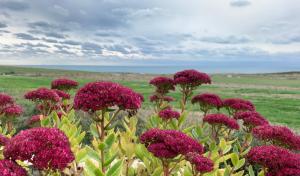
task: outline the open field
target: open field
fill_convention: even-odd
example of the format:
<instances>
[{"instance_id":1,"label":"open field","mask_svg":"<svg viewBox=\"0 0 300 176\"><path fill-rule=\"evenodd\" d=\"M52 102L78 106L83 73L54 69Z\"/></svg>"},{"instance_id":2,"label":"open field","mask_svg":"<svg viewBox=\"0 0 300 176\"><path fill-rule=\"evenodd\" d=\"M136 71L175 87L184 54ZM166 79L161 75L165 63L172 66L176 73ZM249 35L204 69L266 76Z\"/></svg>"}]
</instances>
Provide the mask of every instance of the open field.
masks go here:
<instances>
[{"instance_id":1,"label":"open field","mask_svg":"<svg viewBox=\"0 0 300 176\"><path fill-rule=\"evenodd\" d=\"M236 97L250 99L256 106L258 111L273 123L278 124L283 124L298 130L300 129L300 73L280 73L276 74L256 74L250 75L236 74L212 75L213 84L202 86L195 92L210 92L219 94L223 98ZM136 91L141 93L145 96L146 100L143 107L147 107L150 105L148 97L154 89L148 84L148 80L156 75L142 74L133 74L95 73L75 71L68 71L26 68L4 66L0 66L0 92L5 92L10 94L16 98L17 102L21 104L25 107L26 111L24 115L19 123L23 123L28 117L34 113L34 108L32 103L23 99L23 96L26 91L40 87L49 87L51 80L60 77L66 77L74 79L80 82L81 85L91 81L100 80L110 80L118 82L130 87ZM174 92L170 94L176 99L180 99L178 92ZM197 110L197 106L189 106L190 109Z\"/></svg>"}]
</instances>

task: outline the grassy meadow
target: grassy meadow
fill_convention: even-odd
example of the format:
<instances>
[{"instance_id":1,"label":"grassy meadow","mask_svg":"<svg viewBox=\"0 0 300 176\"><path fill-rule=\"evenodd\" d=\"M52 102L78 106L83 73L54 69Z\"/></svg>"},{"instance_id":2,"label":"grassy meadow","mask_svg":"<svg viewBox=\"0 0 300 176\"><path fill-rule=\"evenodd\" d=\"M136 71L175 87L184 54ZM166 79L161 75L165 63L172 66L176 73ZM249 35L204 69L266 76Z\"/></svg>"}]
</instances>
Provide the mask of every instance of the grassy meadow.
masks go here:
<instances>
[{"instance_id":1,"label":"grassy meadow","mask_svg":"<svg viewBox=\"0 0 300 176\"><path fill-rule=\"evenodd\" d=\"M245 98L252 101L256 106L258 111L274 124L281 124L286 125L298 131L300 128L300 73L280 73L276 74L216 74L212 75L213 84L201 86L196 92L198 93L209 92L218 94L223 98L235 97L238 98ZM26 110L23 117L19 121L19 126L23 125L25 120L35 113L33 104L23 98L24 92L40 87L49 87L52 80L61 77L67 77L78 81L82 85L88 82L99 80L105 80L118 82L124 85L132 88L136 91L143 94L146 100L143 106L143 110L150 106L148 98L154 90L148 83L149 80L157 75L144 74L116 73L101 73L74 71L51 70L46 69L28 68L4 66L0 66L0 92L5 92L13 96ZM169 94L176 99L180 98L179 93L176 91ZM198 107L190 105L188 108L195 112ZM192 116L189 118L201 118L197 116Z\"/></svg>"}]
</instances>

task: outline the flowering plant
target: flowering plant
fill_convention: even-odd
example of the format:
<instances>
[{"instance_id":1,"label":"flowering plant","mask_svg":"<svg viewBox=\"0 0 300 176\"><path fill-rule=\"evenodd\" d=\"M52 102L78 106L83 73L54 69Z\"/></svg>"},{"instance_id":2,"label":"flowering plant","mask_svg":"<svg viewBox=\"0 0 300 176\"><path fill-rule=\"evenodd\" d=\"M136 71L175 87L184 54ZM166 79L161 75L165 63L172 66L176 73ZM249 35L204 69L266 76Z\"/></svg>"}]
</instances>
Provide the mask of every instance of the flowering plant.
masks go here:
<instances>
[{"instance_id":1,"label":"flowering plant","mask_svg":"<svg viewBox=\"0 0 300 176\"><path fill-rule=\"evenodd\" d=\"M256 111L255 105L251 101L238 98L229 98L225 99L214 93L200 93L202 84L211 84L211 78L207 74L192 70L185 70L176 73L173 77L155 77L148 83L156 88L150 98L150 102L155 103L150 116L144 123L138 117L138 111L142 106L143 96L133 90L118 83L101 81L88 83L79 89L72 101L71 94L78 85L76 81L65 79L54 80L51 84L51 88L39 88L25 94L25 98L36 103L37 108L40 112L29 120L30 126L39 126L23 130L15 134L11 124L5 124L10 120L21 115L23 109L8 95L0 92L0 115L6 117L0 121L5 123L0 128L0 171L2 175L13 176L17 175L90 176L141 176L145 175L164 176L247 176L297 176L300 172L300 159L299 155L300 147L300 136L287 127L272 125L263 115ZM170 92L177 89L181 96L177 106L174 98L170 96ZM198 105L200 112L189 112L191 105ZM144 128L138 128L141 124Z\"/></svg>"}]
</instances>

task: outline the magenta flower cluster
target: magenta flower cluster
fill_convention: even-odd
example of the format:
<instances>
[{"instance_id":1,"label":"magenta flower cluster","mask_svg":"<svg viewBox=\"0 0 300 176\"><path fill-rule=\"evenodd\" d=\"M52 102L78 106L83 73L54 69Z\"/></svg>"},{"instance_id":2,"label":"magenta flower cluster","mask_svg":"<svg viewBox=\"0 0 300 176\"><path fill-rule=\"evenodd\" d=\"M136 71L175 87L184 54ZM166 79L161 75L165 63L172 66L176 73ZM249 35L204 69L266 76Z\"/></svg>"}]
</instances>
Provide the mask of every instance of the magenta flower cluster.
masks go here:
<instances>
[{"instance_id":1,"label":"magenta flower cluster","mask_svg":"<svg viewBox=\"0 0 300 176\"><path fill-rule=\"evenodd\" d=\"M2 160L0 160L0 170L1 176L27 176L27 173L25 169L20 166L15 162L10 160L4 159Z\"/></svg>"},{"instance_id":2,"label":"magenta flower cluster","mask_svg":"<svg viewBox=\"0 0 300 176\"><path fill-rule=\"evenodd\" d=\"M13 104L9 106L7 106L7 107L3 109L3 114L7 117L16 117L20 116L23 112L23 108L19 105Z\"/></svg>"},{"instance_id":3,"label":"magenta flower cluster","mask_svg":"<svg viewBox=\"0 0 300 176\"><path fill-rule=\"evenodd\" d=\"M27 92L24 97L29 100L36 102L44 101L59 102L60 100L60 98L55 91L47 88L42 88L44 87L31 91Z\"/></svg>"},{"instance_id":4,"label":"magenta flower cluster","mask_svg":"<svg viewBox=\"0 0 300 176\"><path fill-rule=\"evenodd\" d=\"M74 81L75 80L66 79L62 78L64 79L57 79L52 81L51 84L51 89L56 89L64 91L68 91L72 89L76 89L78 86L78 82Z\"/></svg>"},{"instance_id":5,"label":"magenta flower cluster","mask_svg":"<svg viewBox=\"0 0 300 176\"><path fill-rule=\"evenodd\" d=\"M253 128L254 127L264 125L268 125L269 123L262 115L257 112L253 111L241 111L243 112L239 112L234 115L234 118L237 119L243 120L243 123L245 126Z\"/></svg>"},{"instance_id":6,"label":"magenta flower cluster","mask_svg":"<svg viewBox=\"0 0 300 176\"><path fill-rule=\"evenodd\" d=\"M168 92L173 90L174 92L175 88L174 80L170 78L166 77L156 77L151 80L150 80L149 84L150 84L156 87L156 92L163 94L169 93Z\"/></svg>"},{"instance_id":7,"label":"magenta flower cluster","mask_svg":"<svg viewBox=\"0 0 300 176\"><path fill-rule=\"evenodd\" d=\"M218 125L225 126L230 129L234 129L237 130L239 129L239 125L236 120L229 117L223 114L208 114L210 115L206 115L203 119L203 122L206 122L210 124L211 125Z\"/></svg>"},{"instance_id":8,"label":"magenta flower cluster","mask_svg":"<svg viewBox=\"0 0 300 176\"><path fill-rule=\"evenodd\" d=\"M235 111L235 112L242 111L255 111L255 107L252 102L251 102L247 100L236 98L230 98L223 100L223 103L224 107L229 108Z\"/></svg>"},{"instance_id":9,"label":"magenta flower cluster","mask_svg":"<svg viewBox=\"0 0 300 176\"><path fill-rule=\"evenodd\" d=\"M70 148L70 144L68 138L63 132L56 128L44 128L34 128L22 131L12 138L6 144L4 150L4 154L5 158L9 159L14 160L28 161L32 163L35 168L43 170L43 169L62 170L67 167L69 163L70 163L74 160L74 156Z\"/></svg>"},{"instance_id":10,"label":"magenta flower cluster","mask_svg":"<svg viewBox=\"0 0 300 176\"><path fill-rule=\"evenodd\" d=\"M247 155L247 157L248 161L252 164L256 164L260 165L264 168L266 168L269 176L277 176L284 173L281 171L286 170L287 170L294 173L299 173L300 169L300 158L298 154L293 153L286 149L278 147L273 145L268 145L270 146L259 146L253 147Z\"/></svg>"},{"instance_id":11,"label":"magenta flower cluster","mask_svg":"<svg viewBox=\"0 0 300 176\"><path fill-rule=\"evenodd\" d=\"M154 128L147 131L141 135L140 139L141 143L145 144L145 145L150 153L151 152L154 156L161 158L173 158L181 154L181 155L185 155L190 152L195 152L201 154L205 151L202 145L192 138L183 133L179 131L173 130L166 130L158 129Z\"/></svg>"},{"instance_id":12,"label":"magenta flower cluster","mask_svg":"<svg viewBox=\"0 0 300 176\"><path fill-rule=\"evenodd\" d=\"M3 109L3 114L4 112L5 116L10 117L17 117L21 115L23 111L22 107L18 105L14 104L11 105Z\"/></svg>"},{"instance_id":13,"label":"magenta flower cluster","mask_svg":"<svg viewBox=\"0 0 300 176\"><path fill-rule=\"evenodd\" d=\"M261 140L265 141L270 142L275 145L276 145L290 149L296 150L300 150L300 136L299 136L292 132L289 128L282 126L277 126L265 125L263 126L259 126L253 129L252 132L255 137Z\"/></svg>"},{"instance_id":14,"label":"magenta flower cluster","mask_svg":"<svg viewBox=\"0 0 300 176\"><path fill-rule=\"evenodd\" d=\"M23 108L15 103L15 102L12 97L6 94L2 93L0 93L0 115L4 115L6 117L16 117L20 116L23 112Z\"/></svg>"},{"instance_id":15,"label":"magenta flower cluster","mask_svg":"<svg viewBox=\"0 0 300 176\"><path fill-rule=\"evenodd\" d=\"M53 89L58 96L63 100L66 100L71 98L70 94L67 93L61 90L55 89Z\"/></svg>"},{"instance_id":16,"label":"magenta flower cluster","mask_svg":"<svg viewBox=\"0 0 300 176\"><path fill-rule=\"evenodd\" d=\"M0 146L5 146L6 144L9 140L10 139L5 136L1 134L0 135Z\"/></svg>"},{"instance_id":17,"label":"magenta flower cluster","mask_svg":"<svg viewBox=\"0 0 300 176\"><path fill-rule=\"evenodd\" d=\"M194 87L204 84L211 84L211 80L210 76L205 73L199 72L196 70L186 70L178 72L174 75L174 80L175 84L183 86Z\"/></svg>"},{"instance_id":18,"label":"magenta flower cluster","mask_svg":"<svg viewBox=\"0 0 300 176\"><path fill-rule=\"evenodd\" d=\"M0 93L0 111L1 109L1 108L5 107L10 104L13 104L14 102L13 98L10 96L6 94L2 93Z\"/></svg>"},{"instance_id":19,"label":"magenta flower cluster","mask_svg":"<svg viewBox=\"0 0 300 176\"><path fill-rule=\"evenodd\" d=\"M216 94L208 93L202 93L204 94L200 94L193 97L191 101L193 104L198 103L200 104L200 106L206 109L210 109L215 108L220 109L223 105L222 99L217 95Z\"/></svg>"},{"instance_id":20,"label":"magenta flower cluster","mask_svg":"<svg viewBox=\"0 0 300 176\"><path fill-rule=\"evenodd\" d=\"M109 82L93 82L87 84L79 90L76 94L74 101L74 109L80 109L84 111L96 111L105 109L110 107L117 106L121 109L139 109L144 98L139 94L135 92L131 89L123 86L117 83Z\"/></svg>"},{"instance_id":21,"label":"magenta flower cluster","mask_svg":"<svg viewBox=\"0 0 300 176\"><path fill-rule=\"evenodd\" d=\"M37 122L41 122L39 121L45 116L41 115L33 115L28 121L28 125L31 125Z\"/></svg>"},{"instance_id":22,"label":"magenta flower cluster","mask_svg":"<svg viewBox=\"0 0 300 176\"><path fill-rule=\"evenodd\" d=\"M214 163L208 158L201 155L197 153L188 153L186 156L187 160L193 164L194 165L195 165L196 170L202 174L204 173L213 171L214 167Z\"/></svg>"},{"instance_id":23,"label":"magenta flower cluster","mask_svg":"<svg viewBox=\"0 0 300 176\"><path fill-rule=\"evenodd\" d=\"M153 95L149 97L151 103L152 102L159 102L157 101L162 100L168 102L174 101L174 98L169 96L164 96L161 98L157 95Z\"/></svg>"},{"instance_id":24,"label":"magenta flower cluster","mask_svg":"<svg viewBox=\"0 0 300 176\"><path fill-rule=\"evenodd\" d=\"M172 108L168 108L163 110L162 110L158 113L159 117L163 119L163 120L178 119L180 117L180 113L171 109Z\"/></svg>"}]
</instances>

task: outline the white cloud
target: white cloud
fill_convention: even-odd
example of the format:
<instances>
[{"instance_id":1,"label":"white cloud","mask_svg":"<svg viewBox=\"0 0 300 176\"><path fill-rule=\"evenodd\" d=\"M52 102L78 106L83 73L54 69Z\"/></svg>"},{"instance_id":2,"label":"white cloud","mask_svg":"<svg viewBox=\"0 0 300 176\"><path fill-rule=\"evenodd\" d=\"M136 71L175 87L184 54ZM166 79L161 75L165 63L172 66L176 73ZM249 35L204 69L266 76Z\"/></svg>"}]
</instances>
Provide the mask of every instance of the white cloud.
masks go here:
<instances>
[{"instance_id":1,"label":"white cloud","mask_svg":"<svg viewBox=\"0 0 300 176\"><path fill-rule=\"evenodd\" d=\"M34 0L26 1L6 0L2 2L0 18L0 25L2 31L0 37L0 44L7 47L0 52L0 62L9 57L17 59L17 55L25 63L32 62L35 57L43 57L50 54L47 62L57 63L55 58L59 57L65 63L75 63L99 60L100 62L114 58L118 61L123 59L140 60L145 59L145 63L152 59L180 60L223 59L237 59L244 58L249 60L263 57L269 59L280 53L283 60L285 55L290 58L299 56L300 50L300 25L298 17L300 16L300 2L296 1L276 0L278 1L266 0L262 1L256 0L209 0L193 0L189 1L171 0L136 1L130 0L123 1L119 0L107 1L90 0L84 1L46 1ZM34 46L38 44L50 46L50 48L44 49ZM19 46L20 43L28 43L25 47ZM77 58L78 62L73 59Z\"/></svg>"}]
</instances>

